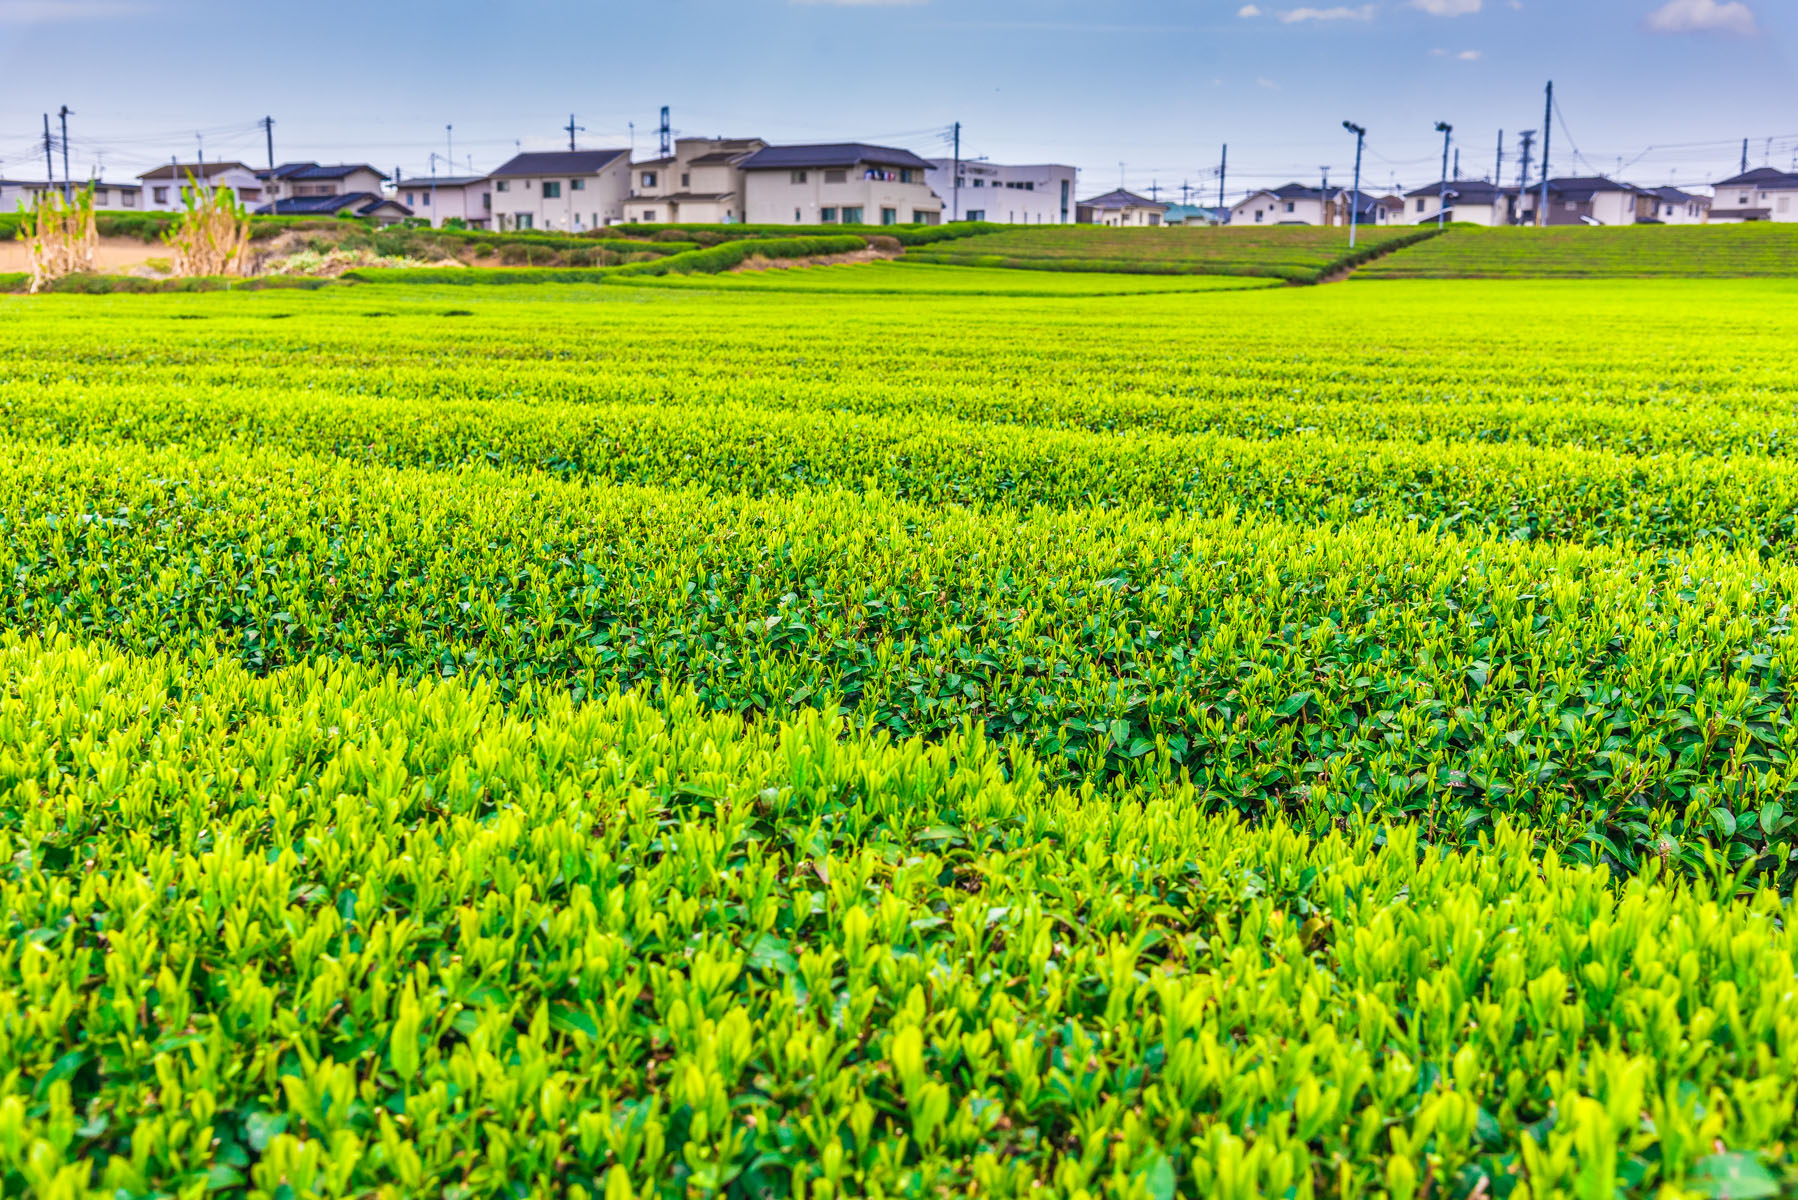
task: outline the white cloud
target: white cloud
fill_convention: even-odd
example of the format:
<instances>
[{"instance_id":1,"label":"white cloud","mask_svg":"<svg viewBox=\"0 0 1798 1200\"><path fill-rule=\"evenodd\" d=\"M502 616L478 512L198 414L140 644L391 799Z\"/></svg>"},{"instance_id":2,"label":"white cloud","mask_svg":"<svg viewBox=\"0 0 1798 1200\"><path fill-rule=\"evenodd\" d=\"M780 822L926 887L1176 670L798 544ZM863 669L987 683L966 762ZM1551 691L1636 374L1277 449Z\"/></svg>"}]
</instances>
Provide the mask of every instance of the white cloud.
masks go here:
<instances>
[{"instance_id":1,"label":"white cloud","mask_svg":"<svg viewBox=\"0 0 1798 1200\"><path fill-rule=\"evenodd\" d=\"M1409 0L1410 6L1435 16L1452 17L1476 13L1482 10L1483 0Z\"/></svg>"},{"instance_id":2,"label":"white cloud","mask_svg":"<svg viewBox=\"0 0 1798 1200\"><path fill-rule=\"evenodd\" d=\"M1738 0L1669 0L1646 18L1646 27L1652 32L1671 33L1712 32L1751 36L1759 31L1752 8Z\"/></svg>"},{"instance_id":3,"label":"white cloud","mask_svg":"<svg viewBox=\"0 0 1798 1200\"><path fill-rule=\"evenodd\" d=\"M101 20L140 14L149 11L150 5L132 0L0 0L0 25L21 25L56 22L67 23Z\"/></svg>"},{"instance_id":4,"label":"white cloud","mask_svg":"<svg viewBox=\"0 0 1798 1200\"><path fill-rule=\"evenodd\" d=\"M1483 52L1478 50L1465 50L1456 55L1459 60L1468 62L1477 61L1483 57Z\"/></svg>"},{"instance_id":5,"label":"white cloud","mask_svg":"<svg viewBox=\"0 0 1798 1200\"><path fill-rule=\"evenodd\" d=\"M1237 17L1246 19L1258 17L1262 15L1262 10L1256 5L1251 3L1245 5L1238 10Z\"/></svg>"},{"instance_id":6,"label":"white cloud","mask_svg":"<svg viewBox=\"0 0 1798 1200\"><path fill-rule=\"evenodd\" d=\"M1328 8L1303 7L1279 12L1278 18L1284 25L1310 21L1326 22L1344 20L1370 21L1377 10L1377 5L1367 4L1358 7L1340 6Z\"/></svg>"}]
</instances>

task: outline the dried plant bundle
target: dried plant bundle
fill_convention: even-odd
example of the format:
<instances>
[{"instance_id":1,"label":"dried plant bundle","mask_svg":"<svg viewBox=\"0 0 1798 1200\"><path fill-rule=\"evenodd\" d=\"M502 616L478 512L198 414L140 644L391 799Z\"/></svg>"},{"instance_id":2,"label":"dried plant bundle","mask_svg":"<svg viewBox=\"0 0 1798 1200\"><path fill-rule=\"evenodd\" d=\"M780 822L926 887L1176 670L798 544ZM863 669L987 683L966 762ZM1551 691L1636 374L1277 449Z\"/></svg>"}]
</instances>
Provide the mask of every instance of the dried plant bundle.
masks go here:
<instances>
[{"instance_id":1,"label":"dried plant bundle","mask_svg":"<svg viewBox=\"0 0 1798 1200\"><path fill-rule=\"evenodd\" d=\"M54 189L39 193L29 207L21 201L22 235L27 244L31 265L30 292L37 293L52 281L67 275L94 270L97 233L91 184L70 196Z\"/></svg>"},{"instance_id":2,"label":"dried plant bundle","mask_svg":"<svg viewBox=\"0 0 1798 1200\"><path fill-rule=\"evenodd\" d=\"M182 191L183 209L181 219L163 237L172 252L171 269L174 277L235 276L247 273L250 224L248 211L230 188L213 188L191 177Z\"/></svg>"}]
</instances>

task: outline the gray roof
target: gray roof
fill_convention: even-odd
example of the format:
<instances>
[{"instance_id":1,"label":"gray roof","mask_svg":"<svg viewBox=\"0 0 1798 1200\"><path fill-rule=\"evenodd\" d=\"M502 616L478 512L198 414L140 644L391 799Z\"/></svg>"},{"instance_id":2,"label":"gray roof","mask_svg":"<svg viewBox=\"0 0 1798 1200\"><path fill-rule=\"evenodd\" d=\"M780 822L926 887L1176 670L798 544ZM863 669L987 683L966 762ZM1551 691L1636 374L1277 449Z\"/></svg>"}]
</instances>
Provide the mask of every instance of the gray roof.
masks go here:
<instances>
[{"instance_id":1,"label":"gray roof","mask_svg":"<svg viewBox=\"0 0 1798 1200\"><path fill-rule=\"evenodd\" d=\"M1469 203L1490 203L1515 194L1515 189L1502 186L1483 180L1457 180L1436 183L1405 193L1410 198L1439 196L1445 186L1453 197Z\"/></svg>"},{"instance_id":2,"label":"gray roof","mask_svg":"<svg viewBox=\"0 0 1798 1200\"><path fill-rule=\"evenodd\" d=\"M359 171L369 171L384 180L389 176L368 164L345 164L323 165L313 162L290 162L276 167L272 170L263 170L255 173L262 179L343 179Z\"/></svg>"},{"instance_id":3,"label":"gray roof","mask_svg":"<svg viewBox=\"0 0 1798 1200\"><path fill-rule=\"evenodd\" d=\"M740 164L743 170L851 168L863 163L904 168L928 169L931 164L909 150L859 143L835 143L814 145L768 146L757 151Z\"/></svg>"},{"instance_id":4,"label":"gray roof","mask_svg":"<svg viewBox=\"0 0 1798 1200\"><path fill-rule=\"evenodd\" d=\"M492 177L559 176L595 174L629 152L621 149L562 152L531 152L517 155L492 173Z\"/></svg>"},{"instance_id":5,"label":"gray roof","mask_svg":"<svg viewBox=\"0 0 1798 1200\"><path fill-rule=\"evenodd\" d=\"M463 187L486 182L489 177L484 175L466 176L418 177L408 179L403 179L393 186L400 189L427 190L434 186L439 187Z\"/></svg>"},{"instance_id":6,"label":"gray roof","mask_svg":"<svg viewBox=\"0 0 1798 1200\"><path fill-rule=\"evenodd\" d=\"M1798 174L1783 172L1773 168L1764 167L1753 170L1722 181L1714 186L1721 187L1736 187L1745 186L1775 189L1798 189Z\"/></svg>"},{"instance_id":7,"label":"gray roof","mask_svg":"<svg viewBox=\"0 0 1798 1200\"><path fill-rule=\"evenodd\" d=\"M1704 196L1688 193L1674 187L1667 186L1647 190L1663 201L1675 203L1699 202L1709 204L1710 198Z\"/></svg>"},{"instance_id":8,"label":"gray roof","mask_svg":"<svg viewBox=\"0 0 1798 1200\"><path fill-rule=\"evenodd\" d=\"M235 161L217 161L219 162L165 164L138 175L139 180L157 180L173 178L185 179L190 175L200 179L205 179L228 170L234 169L254 173L246 164Z\"/></svg>"},{"instance_id":9,"label":"gray roof","mask_svg":"<svg viewBox=\"0 0 1798 1200\"><path fill-rule=\"evenodd\" d=\"M270 205L264 205L253 211L260 215L333 215L345 209L351 209L358 215L368 215L382 208L394 208L406 216L413 216L413 210L400 202L371 193L350 193L337 195L283 198Z\"/></svg>"},{"instance_id":10,"label":"gray roof","mask_svg":"<svg viewBox=\"0 0 1798 1200\"><path fill-rule=\"evenodd\" d=\"M1129 207L1156 208L1165 212L1169 206L1124 189L1118 189L1100 196L1078 202L1078 207L1085 207L1107 209L1121 209Z\"/></svg>"}]
</instances>

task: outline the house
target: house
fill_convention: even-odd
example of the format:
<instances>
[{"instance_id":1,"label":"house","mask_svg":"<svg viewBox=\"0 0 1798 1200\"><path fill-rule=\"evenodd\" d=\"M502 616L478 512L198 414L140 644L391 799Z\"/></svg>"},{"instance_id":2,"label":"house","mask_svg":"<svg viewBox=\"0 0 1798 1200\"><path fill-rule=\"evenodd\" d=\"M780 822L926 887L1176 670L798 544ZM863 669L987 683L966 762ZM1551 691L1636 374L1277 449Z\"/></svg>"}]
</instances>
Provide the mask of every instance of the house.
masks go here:
<instances>
[{"instance_id":1,"label":"house","mask_svg":"<svg viewBox=\"0 0 1798 1200\"><path fill-rule=\"evenodd\" d=\"M433 227L441 227L450 219L461 219L470 229L488 229L492 220L492 183L487 175L467 176L425 177L399 180L394 187L393 196L416 215L427 219Z\"/></svg>"},{"instance_id":2,"label":"house","mask_svg":"<svg viewBox=\"0 0 1798 1200\"><path fill-rule=\"evenodd\" d=\"M234 191L239 201L247 205L256 205L264 200L264 184L255 171L240 161L205 163L172 163L138 175L146 210L153 211L171 211L182 209L182 190L192 180L214 189L228 188Z\"/></svg>"},{"instance_id":3,"label":"house","mask_svg":"<svg viewBox=\"0 0 1798 1200\"><path fill-rule=\"evenodd\" d=\"M1444 216L1446 220L1485 226L1509 226L1515 219L1516 190L1481 180L1456 180L1434 183L1406 193L1403 215L1396 223L1431 224ZM1447 192L1447 212L1443 212L1443 193Z\"/></svg>"},{"instance_id":4,"label":"house","mask_svg":"<svg viewBox=\"0 0 1798 1200\"><path fill-rule=\"evenodd\" d=\"M1074 222L1077 169L1062 164L1008 165L964 159L959 161L952 158L931 158L925 181L948 205L949 219L1014 224L1066 224Z\"/></svg>"},{"instance_id":5,"label":"house","mask_svg":"<svg viewBox=\"0 0 1798 1200\"><path fill-rule=\"evenodd\" d=\"M1346 189L1332 192L1325 210L1329 223L1336 226L1349 226L1351 217L1351 200L1353 200L1353 221L1357 226L1364 227L1404 223L1405 200L1397 196L1375 196L1364 192L1354 193Z\"/></svg>"},{"instance_id":6,"label":"house","mask_svg":"<svg viewBox=\"0 0 1798 1200\"><path fill-rule=\"evenodd\" d=\"M287 197L254 209L256 215L336 217L352 216L370 219L377 225L390 225L413 216L413 211L397 201L376 193L367 192L317 196Z\"/></svg>"},{"instance_id":7,"label":"house","mask_svg":"<svg viewBox=\"0 0 1798 1200\"><path fill-rule=\"evenodd\" d=\"M139 184L121 184L97 180L75 181L71 186L71 192L77 192L91 185L93 189L93 202L96 211L135 211L141 209L143 187ZM62 182L23 181L0 179L0 213L16 212L20 204L32 205L38 195L47 192L62 192Z\"/></svg>"},{"instance_id":8,"label":"house","mask_svg":"<svg viewBox=\"0 0 1798 1200\"><path fill-rule=\"evenodd\" d=\"M925 180L930 163L907 150L859 143L835 143L815 145L765 146L739 164L745 179L745 219L755 224L940 224L944 205Z\"/></svg>"},{"instance_id":9,"label":"house","mask_svg":"<svg viewBox=\"0 0 1798 1200\"><path fill-rule=\"evenodd\" d=\"M1346 219L1346 210L1336 211L1341 192L1333 189L1328 192L1296 183L1290 183L1279 188L1255 191L1231 208L1231 224L1293 224L1314 225L1335 224L1339 218Z\"/></svg>"},{"instance_id":10,"label":"house","mask_svg":"<svg viewBox=\"0 0 1798 1200\"><path fill-rule=\"evenodd\" d=\"M624 221L630 186L630 158L626 149L524 152L504 164L490 175L494 228L501 230L557 230L571 233L599 229Z\"/></svg>"},{"instance_id":11,"label":"house","mask_svg":"<svg viewBox=\"0 0 1798 1200\"><path fill-rule=\"evenodd\" d=\"M1077 219L1079 223L1116 227L1157 227L1162 225L1170 206L1123 189L1079 202L1077 206Z\"/></svg>"},{"instance_id":12,"label":"house","mask_svg":"<svg viewBox=\"0 0 1798 1200\"><path fill-rule=\"evenodd\" d=\"M631 163L631 182L625 217L626 223L666 223L733 224L744 220L746 187L742 167L744 161L767 145L760 139L683 138L675 140L672 155Z\"/></svg>"},{"instance_id":13,"label":"house","mask_svg":"<svg viewBox=\"0 0 1798 1200\"><path fill-rule=\"evenodd\" d=\"M1672 225L1701 224L1706 222L1712 205L1711 197L1686 192L1673 186L1648 189L1654 198L1654 213L1650 219L1655 222Z\"/></svg>"},{"instance_id":14,"label":"house","mask_svg":"<svg viewBox=\"0 0 1798 1200\"><path fill-rule=\"evenodd\" d=\"M1761 168L1724 180L1714 186L1715 196L1708 215L1711 222L1759 221L1790 222L1798 221L1798 173L1783 172L1772 168Z\"/></svg>"},{"instance_id":15,"label":"house","mask_svg":"<svg viewBox=\"0 0 1798 1200\"><path fill-rule=\"evenodd\" d=\"M256 172L264 187L266 201L276 201L286 198L348 194L379 193L389 177L368 164L348 164L322 165L312 162L295 162Z\"/></svg>"},{"instance_id":16,"label":"house","mask_svg":"<svg viewBox=\"0 0 1798 1200\"><path fill-rule=\"evenodd\" d=\"M1545 225L1554 226L1583 225L1629 225L1651 218L1654 206L1654 197L1642 189L1602 177L1572 177L1549 180ZM1524 190L1519 199L1518 217L1521 224L1537 224L1536 210L1542 199L1542 189L1539 185Z\"/></svg>"}]
</instances>

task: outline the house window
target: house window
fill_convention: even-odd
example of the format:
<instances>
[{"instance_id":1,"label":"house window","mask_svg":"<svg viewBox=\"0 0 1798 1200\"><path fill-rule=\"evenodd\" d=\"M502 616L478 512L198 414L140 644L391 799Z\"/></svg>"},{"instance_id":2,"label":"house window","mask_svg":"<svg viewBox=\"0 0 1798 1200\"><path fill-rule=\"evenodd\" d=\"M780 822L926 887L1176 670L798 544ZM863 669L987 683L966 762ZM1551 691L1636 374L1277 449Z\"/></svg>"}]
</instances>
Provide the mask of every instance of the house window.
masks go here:
<instances>
[{"instance_id":1,"label":"house window","mask_svg":"<svg viewBox=\"0 0 1798 1200\"><path fill-rule=\"evenodd\" d=\"M1258 224L1263 222L1264 214L1263 210L1257 209L1259 210L1255 210L1255 220Z\"/></svg>"},{"instance_id":2,"label":"house window","mask_svg":"<svg viewBox=\"0 0 1798 1200\"><path fill-rule=\"evenodd\" d=\"M1782 213L1786 213L1791 211L1791 198L1788 196L1781 196L1778 201L1778 211Z\"/></svg>"},{"instance_id":3,"label":"house window","mask_svg":"<svg viewBox=\"0 0 1798 1200\"><path fill-rule=\"evenodd\" d=\"M834 207L826 207L821 210L821 223L836 223L837 219L837 209Z\"/></svg>"},{"instance_id":4,"label":"house window","mask_svg":"<svg viewBox=\"0 0 1798 1200\"><path fill-rule=\"evenodd\" d=\"M641 173L641 186L645 188L655 188L657 185L657 173L653 171L645 171Z\"/></svg>"},{"instance_id":5,"label":"house window","mask_svg":"<svg viewBox=\"0 0 1798 1200\"><path fill-rule=\"evenodd\" d=\"M422 193L420 201L421 206L429 206L431 203L431 193Z\"/></svg>"},{"instance_id":6,"label":"house window","mask_svg":"<svg viewBox=\"0 0 1798 1200\"><path fill-rule=\"evenodd\" d=\"M504 180L500 180L495 183L496 190L503 193L509 191L509 181Z\"/></svg>"},{"instance_id":7,"label":"house window","mask_svg":"<svg viewBox=\"0 0 1798 1200\"><path fill-rule=\"evenodd\" d=\"M651 223L656 222L656 210L652 209L646 209L642 211L641 221Z\"/></svg>"},{"instance_id":8,"label":"house window","mask_svg":"<svg viewBox=\"0 0 1798 1200\"><path fill-rule=\"evenodd\" d=\"M842 208L842 223L849 225L861 225L864 220L864 209L859 206Z\"/></svg>"},{"instance_id":9,"label":"house window","mask_svg":"<svg viewBox=\"0 0 1798 1200\"><path fill-rule=\"evenodd\" d=\"M560 181L545 181L543 185L542 194L544 199L551 199L560 198L561 194L561 185Z\"/></svg>"},{"instance_id":10,"label":"house window","mask_svg":"<svg viewBox=\"0 0 1798 1200\"><path fill-rule=\"evenodd\" d=\"M826 170L823 176L823 182L827 184L840 184L847 182L847 172L844 170Z\"/></svg>"},{"instance_id":11,"label":"house window","mask_svg":"<svg viewBox=\"0 0 1798 1200\"><path fill-rule=\"evenodd\" d=\"M121 192L120 201L122 207L133 208L137 206L137 192L127 190Z\"/></svg>"},{"instance_id":12,"label":"house window","mask_svg":"<svg viewBox=\"0 0 1798 1200\"><path fill-rule=\"evenodd\" d=\"M1747 206L1750 201L1750 197L1747 195L1740 195L1738 202L1740 206Z\"/></svg>"},{"instance_id":13,"label":"house window","mask_svg":"<svg viewBox=\"0 0 1798 1200\"><path fill-rule=\"evenodd\" d=\"M165 187L155 187L153 190L153 201L160 204L168 201L169 188Z\"/></svg>"},{"instance_id":14,"label":"house window","mask_svg":"<svg viewBox=\"0 0 1798 1200\"><path fill-rule=\"evenodd\" d=\"M892 208L885 208L884 206L881 210L881 219L880 223L883 225L893 225L897 223L897 210Z\"/></svg>"},{"instance_id":15,"label":"house window","mask_svg":"<svg viewBox=\"0 0 1798 1200\"><path fill-rule=\"evenodd\" d=\"M685 189L690 187L690 173L682 173L680 177L680 186Z\"/></svg>"},{"instance_id":16,"label":"house window","mask_svg":"<svg viewBox=\"0 0 1798 1200\"><path fill-rule=\"evenodd\" d=\"M802 210L796 207L794 213L793 223L796 224L803 223Z\"/></svg>"},{"instance_id":17,"label":"house window","mask_svg":"<svg viewBox=\"0 0 1798 1200\"><path fill-rule=\"evenodd\" d=\"M110 202L110 194L109 190L103 189L97 189L94 194L94 199L97 204L105 204Z\"/></svg>"},{"instance_id":18,"label":"house window","mask_svg":"<svg viewBox=\"0 0 1798 1200\"><path fill-rule=\"evenodd\" d=\"M796 185L808 183L808 173L804 170L795 170L790 172L790 183Z\"/></svg>"},{"instance_id":19,"label":"house window","mask_svg":"<svg viewBox=\"0 0 1798 1200\"><path fill-rule=\"evenodd\" d=\"M914 182L914 172L912 169L902 168L899 173L899 182L904 183L910 183Z\"/></svg>"},{"instance_id":20,"label":"house window","mask_svg":"<svg viewBox=\"0 0 1798 1200\"><path fill-rule=\"evenodd\" d=\"M531 230L534 226L534 219L533 214L527 213L517 213L515 219L515 228L521 230Z\"/></svg>"},{"instance_id":21,"label":"house window","mask_svg":"<svg viewBox=\"0 0 1798 1200\"><path fill-rule=\"evenodd\" d=\"M984 221L986 216L985 210L970 210L966 215L965 219L974 222Z\"/></svg>"},{"instance_id":22,"label":"house window","mask_svg":"<svg viewBox=\"0 0 1798 1200\"><path fill-rule=\"evenodd\" d=\"M978 188L985 186L985 181L980 178L975 178L973 182L973 187Z\"/></svg>"},{"instance_id":23,"label":"house window","mask_svg":"<svg viewBox=\"0 0 1798 1200\"><path fill-rule=\"evenodd\" d=\"M415 203L415 198L413 193L407 192L404 197L404 203L409 206L413 206Z\"/></svg>"},{"instance_id":24,"label":"house window","mask_svg":"<svg viewBox=\"0 0 1798 1200\"><path fill-rule=\"evenodd\" d=\"M482 199L482 206L484 211L491 212L492 206L491 194L483 194Z\"/></svg>"},{"instance_id":25,"label":"house window","mask_svg":"<svg viewBox=\"0 0 1798 1200\"><path fill-rule=\"evenodd\" d=\"M1421 197L1416 200L1416 212L1421 213L1426 211L1427 202L1426 198Z\"/></svg>"},{"instance_id":26,"label":"house window","mask_svg":"<svg viewBox=\"0 0 1798 1200\"><path fill-rule=\"evenodd\" d=\"M1290 213L1295 212L1295 203L1293 202L1289 201L1285 203L1285 212Z\"/></svg>"},{"instance_id":27,"label":"house window","mask_svg":"<svg viewBox=\"0 0 1798 1200\"><path fill-rule=\"evenodd\" d=\"M570 180L570 189L576 191L584 190L584 179L576 179Z\"/></svg>"}]
</instances>

